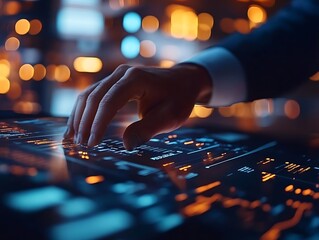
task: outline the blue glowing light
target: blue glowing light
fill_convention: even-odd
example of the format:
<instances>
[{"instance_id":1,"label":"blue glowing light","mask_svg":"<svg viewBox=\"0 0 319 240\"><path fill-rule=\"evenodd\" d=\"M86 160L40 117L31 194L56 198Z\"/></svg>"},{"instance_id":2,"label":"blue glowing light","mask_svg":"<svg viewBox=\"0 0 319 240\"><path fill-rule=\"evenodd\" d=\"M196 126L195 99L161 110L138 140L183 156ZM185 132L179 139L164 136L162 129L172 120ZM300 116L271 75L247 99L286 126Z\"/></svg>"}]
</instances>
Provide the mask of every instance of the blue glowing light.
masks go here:
<instances>
[{"instance_id":1,"label":"blue glowing light","mask_svg":"<svg viewBox=\"0 0 319 240\"><path fill-rule=\"evenodd\" d=\"M123 27L126 31L130 33L134 33L136 32L140 29L141 25L141 19L140 15L134 12L130 12L126 14L125 15L123 19Z\"/></svg>"},{"instance_id":2,"label":"blue glowing light","mask_svg":"<svg viewBox=\"0 0 319 240\"><path fill-rule=\"evenodd\" d=\"M114 209L114 210L103 212L97 215L83 219L78 220L71 222L64 223L56 226L51 229L51 239L54 240L75 239L80 240L84 240L101 238L105 238L110 236L121 231L128 229L133 223L133 219L131 215L124 211L119 209Z\"/></svg>"},{"instance_id":3,"label":"blue glowing light","mask_svg":"<svg viewBox=\"0 0 319 240\"><path fill-rule=\"evenodd\" d=\"M69 197L69 193L62 189L52 186L47 187L29 190L13 193L6 197L6 201L7 205L14 209L24 212L33 212L41 210L49 207L54 206L63 202Z\"/></svg>"},{"instance_id":4,"label":"blue glowing light","mask_svg":"<svg viewBox=\"0 0 319 240\"><path fill-rule=\"evenodd\" d=\"M183 217L181 215L177 214L173 214L166 216L158 223L157 228L159 231L164 232L165 232L178 226L183 223Z\"/></svg>"},{"instance_id":5,"label":"blue glowing light","mask_svg":"<svg viewBox=\"0 0 319 240\"><path fill-rule=\"evenodd\" d=\"M102 34L104 30L104 18L102 13L96 10L92 9L73 8L69 7L66 7L61 9L58 13L57 18L57 29L59 33L63 36L67 37L88 36L98 36Z\"/></svg>"},{"instance_id":6,"label":"blue glowing light","mask_svg":"<svg viewBox=\"0 0 319 240\"><path fill-rule=\"evenodd\" d=\"M96 209L96 205L92 200L85 198L74 198L64 203L64 204L59 207L59 213L65 217L74 217L90 213Z\"/></svg>"},{"instance_id":7,"label":"blue glowing light","mask_svg":"<svg viewBox=\"0 0 319 240\"><path fill-rule=\"evenodd\" d=\"M136 37L132 36L127 36L122 40L121 47L121 51L123 55L127 58L134 58L138 56L140 49L140 43L138 39Z\"/></svg>"}]
</instances>

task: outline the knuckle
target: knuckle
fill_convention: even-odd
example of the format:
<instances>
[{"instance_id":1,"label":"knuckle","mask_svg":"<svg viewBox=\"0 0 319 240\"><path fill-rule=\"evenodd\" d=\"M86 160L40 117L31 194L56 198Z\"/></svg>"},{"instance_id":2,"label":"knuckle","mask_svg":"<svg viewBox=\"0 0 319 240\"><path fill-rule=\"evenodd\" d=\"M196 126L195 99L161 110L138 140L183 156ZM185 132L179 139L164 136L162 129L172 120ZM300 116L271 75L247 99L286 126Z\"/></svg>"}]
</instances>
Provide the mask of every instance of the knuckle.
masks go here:
<instances>
[{"instance_id":1,"label":"knuckle","mask_svg":"<svg viewBox=\"0 0 319 240\"><path fill-rule=\"evenodd\" d=\"M129 76L134 78L138 77L142 75L144 71L140 68L138 67L132 67L128 70L127 71L127 72Z\"/></svg>"},{"instance_id":2,"label":"knuckle","mask_svg":"<svg viewBox=\"0 0 319 240\"><path fill-rule=\"evenodd\" d=\"M130 65L126 64L122 64L118 66L115 71L123 72L130 68Z\"/></svg>"}]
</instances>

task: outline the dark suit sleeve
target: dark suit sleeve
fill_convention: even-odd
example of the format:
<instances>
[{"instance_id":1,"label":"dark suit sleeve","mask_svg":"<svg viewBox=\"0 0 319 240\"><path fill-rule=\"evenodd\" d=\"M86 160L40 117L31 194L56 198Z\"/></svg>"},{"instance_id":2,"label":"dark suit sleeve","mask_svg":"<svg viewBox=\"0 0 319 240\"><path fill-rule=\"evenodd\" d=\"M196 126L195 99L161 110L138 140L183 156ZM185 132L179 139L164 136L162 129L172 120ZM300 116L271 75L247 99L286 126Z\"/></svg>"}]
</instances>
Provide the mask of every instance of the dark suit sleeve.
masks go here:
<instances>
[{"instance_id":1,"label":"dark suit sleeve","mask_svg":"<svg viewBox=\"0 0 319 240\"><path fill-rule=\"evenodd\" d=\"M307 80L313 74L319 70L319 0L295 0L286 8L282 10L265 24L248 35L234 35L224 40L218 45L227 49L237 57L241 63L246 76L247 86L247 99L248 101L260 98L265 98L276 97L299 85Z\"/></svg>"}]
</instances>

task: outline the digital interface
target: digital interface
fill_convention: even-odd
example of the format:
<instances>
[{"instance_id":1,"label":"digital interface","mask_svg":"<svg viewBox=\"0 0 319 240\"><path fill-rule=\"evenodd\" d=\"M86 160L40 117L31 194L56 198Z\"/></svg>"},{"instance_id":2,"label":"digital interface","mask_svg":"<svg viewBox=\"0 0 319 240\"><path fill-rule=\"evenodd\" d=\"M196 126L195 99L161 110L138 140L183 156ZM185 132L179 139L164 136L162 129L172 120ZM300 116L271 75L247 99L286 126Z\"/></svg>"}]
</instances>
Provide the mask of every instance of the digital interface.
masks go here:
<instances>
[{"instance_id":1,"label":"digital interface","mask_svg":"<svg viewBox=\"0 0 319 240\"><path fill-rule=\"evenodd\" d=\"M179 129L168 134L163 134L155 137L145 144L131 151L125 150L115 125L110 127L106 138L98 145L93 148L76 145L70 140L62 140L67 121L62 118L45 118L41 119L0 121L0 183L1 201L0 205L2 230L0 235L7 238L28 237L57 240L64 239L212 239L234 239L240 237L247 239L319 239L319 155L318 151L238 132L196 127Z\"/></svg>"}]
</instances>

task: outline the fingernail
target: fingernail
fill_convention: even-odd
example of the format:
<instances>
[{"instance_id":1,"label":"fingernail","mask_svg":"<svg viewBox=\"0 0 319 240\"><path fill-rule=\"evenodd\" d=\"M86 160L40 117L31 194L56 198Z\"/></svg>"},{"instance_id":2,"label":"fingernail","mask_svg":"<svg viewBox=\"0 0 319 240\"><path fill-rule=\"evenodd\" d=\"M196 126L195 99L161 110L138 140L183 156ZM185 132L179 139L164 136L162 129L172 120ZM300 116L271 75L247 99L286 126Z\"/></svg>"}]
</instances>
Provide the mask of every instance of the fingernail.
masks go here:
<instances>
[{"instance_id":1,"label":"fingernail","mask_svg":"<svg viewBox=\"0 0 319 240\"><path fill-rule=\"evenodd\" d=\"M91 134L89 138L88 145L90 147L91 147L95 146L97 141L96 140L96 135L95 134Z\"/></svg>"}]
</instances>

